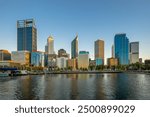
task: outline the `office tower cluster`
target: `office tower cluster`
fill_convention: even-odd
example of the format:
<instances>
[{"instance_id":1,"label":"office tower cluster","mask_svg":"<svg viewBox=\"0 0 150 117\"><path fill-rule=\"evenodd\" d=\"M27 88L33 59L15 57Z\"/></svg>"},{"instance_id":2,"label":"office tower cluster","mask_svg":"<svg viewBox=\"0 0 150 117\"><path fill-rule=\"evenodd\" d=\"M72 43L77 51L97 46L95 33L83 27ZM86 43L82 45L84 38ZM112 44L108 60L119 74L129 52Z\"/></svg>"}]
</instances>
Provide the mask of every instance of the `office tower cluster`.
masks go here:
<instances>
[{"instance_id":1,"label":"office tower cluster","mask_svg":"<svg viewBox=\"0 0 150 117\"><path fill-rule=\"evenodd\" d=\"M57 53L55 53L54 44L54 40L55 40L51 35L46 39L45 52L39 51L37 51L37 31L35 23L36 22L32 19L28 19L26 20L18 20L17 23L17 51L12 51L12 53L11 53L6 50L0 50L0 61L2 62L11 61L11 64L18 66L18 64L25 66L32 67L45 67L49 69L49 70L64 69L76 70L77 69L89 69L89 67L94 66L104 66L105 64L105 43L103 39L98 39L93 43L94 49L94 60L91 60L89 56L91 56L89 52L85 50L79 50L78 45L79 47L79 38L77 34L70 44L71 46L71 57L70 55L65 49L61 48L59 49ZM114 42L111 48L111 57L107 59L107 66L112 67L120 65L127 65L139 62L142 63L142 58L139 59L139 42L129 42L129 39L125 33L119 33L121 34L116 34L114 37Z\"/></svg>"}]
</instances>

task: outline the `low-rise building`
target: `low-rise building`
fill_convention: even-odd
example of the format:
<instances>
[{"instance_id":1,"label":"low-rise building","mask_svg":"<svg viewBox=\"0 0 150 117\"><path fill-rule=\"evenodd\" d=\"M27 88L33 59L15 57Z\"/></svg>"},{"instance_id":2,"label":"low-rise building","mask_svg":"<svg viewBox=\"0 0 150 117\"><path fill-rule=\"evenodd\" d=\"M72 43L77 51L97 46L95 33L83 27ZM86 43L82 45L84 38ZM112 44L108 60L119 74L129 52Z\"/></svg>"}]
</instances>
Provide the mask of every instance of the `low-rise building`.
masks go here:
<instances>
[{"instance_id":1,"label":"low-rise building","mask_svg":"<svg viewBox=\"0 0 150 117\"><path fill-rule=\"evenodd\" d=\"M30 52L28 51L12 51L12 58L11 56L12 61L19 63L22 65L26 65L29 66L30 64Z\"/></svg>"},{"instance_id":2,"label":"low-rise building","mask_svg":"<svg viewBox=\"0 0 150 117\"><path fill-rule=\"evenodd\" d=\"M44 52L37 51L35 52L31 52L31 65L33 66L40 67L44 67Z\"/></svg>"},{"instance_id":3,"label":"low-rise building","mask_svg":"<svg viewBox=\"0 0 150 117\"><path fill-rule=\"evenodd\" d=\"M139 58L139 63L142 64L143 62L142 58Z\"/></svg>"},{"instance_id":4,"label":"low-rise building","mask_svg":"<svg viewBox=\"0 0 150 117\"><path fill-rule=\"evenodd\" d=\"M104 60L101 58L96 58L95 62L96 60L96 66L100 65L104 65Z\"/></svg>"},{"instance_id":5,"label":"low-rise building","mask_svg":"<svg viewBox=\"0 0 150 117\"><path fill-rule=\"evenodd\" d=\"M20 63L15 62L11 61L0 61L0 68L19 68L20 67Z\"/></svg>"},{"instance_id":6,"label":"low-rise building","mask_svg":"<svg viewBox=\"0 0 150 117\"><path fill-rule=\"evenodd\" d=\"M107 65L110 67L114 66L118 66L118 59L116 58L108 58L107 61Z\"/></svg>"},{"instance_id":7,"label":"low-rise building","mask_svg":"<svg viewBox=\"0 0 150 117\"><path fill-rule=\"evenodd\" d=\"M146 59L145 61L145 65L150 65L150 59Z\"/></svg>"},{"instance_id":8,"label":"low-rise building","mask_svg":"<svg viewBox=\"0 0 150 117\"><path fill-rule=\"evenodd\" d=\"M7 50L0 50L0 61L10 61L11 59L11 53Z\"/></svg>"},{"instance_id":9,"label":"low-rise building","mask_svg":"<svg viewBox=\"0 0 150 117\"><path fill-rule=\"evenodd\" d=\"M96 61L94 60L90 60L89 62L89 66L96 66Z\"/></svg>"},{"instance_id":10,"label":"low-rise building","mask_svg":"<svg viewBox=\"0 0 150 117\"><path fill-rule=\"evenodd\" d=\"M56 55L58 54L48 54L48 66L49 70L55 70L56 66L57 68L56 60L58 56Z\"/></svg>"},{"instance_id":11,"label":"low-rise building","mask_svg":"<svg viewBox=\"0 0 150 117\"><path fill-rule=\"evenodd\" d=\"M56 59L56 61L57 67L61 69L62 67L62 69L67 68L67 62L68 58L64 57L60 57Z\"/></svg>"}]
</instances>

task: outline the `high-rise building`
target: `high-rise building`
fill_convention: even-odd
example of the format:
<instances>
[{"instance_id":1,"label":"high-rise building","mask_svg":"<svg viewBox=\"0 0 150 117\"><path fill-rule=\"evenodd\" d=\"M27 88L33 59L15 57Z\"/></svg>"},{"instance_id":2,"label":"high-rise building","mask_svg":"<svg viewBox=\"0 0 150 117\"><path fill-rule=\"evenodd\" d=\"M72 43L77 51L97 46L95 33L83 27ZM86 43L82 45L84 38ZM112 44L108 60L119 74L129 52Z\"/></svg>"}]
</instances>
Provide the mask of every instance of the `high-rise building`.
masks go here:
<instances>
[{"instance_id":1,"label":"high-rise building","mask_svg":"<svg viewBox=\"0 0 150 117\"><path fill-rule=\"evenodd\" d=\"M26 20L18 20L17 23L17 50L20 51L24 51L26 50L31 52L36 51L37 51L37 31L34 20L32 19L28 19Z\"/></svg>"},{"instance_id":2,"label":"high-rise building","mask_svg":"<svg viewBox=\"0 0 150 117\"><path fill-rule=\"evenodd\" d=\"M129 40L126 35L127 34L123 33L121 34L116 34L114 38L114 43L115 57L116 58L118 59L120 65L128 65L129 63Z\"/></svg>"},{"instance_id":3,"label":"high-rise building","mask_svg":"<svg viewBox=\"0 0 150 117\"><path fill-rule=\"evenodd\" d=\"M132 63L136 63L139 62L139 42L131 42L130 45L130 61L131 65Z\"/></svg>"},{"instance_id":4,"label":"high-rise building","mask_svg":"<svg viewBox=\"0 0 150 117\"><path fill-rule=\"evenodd\" d=\"M58 57L64 57L69 58L69 54L65 52L67 51L63 49L59 49L58 52Z\"/></svg>"},{"instance_id":5,"label":"high-rise building","mask_svg":"<svg viewBox=\"0 0 150 117\"><path fill-rule=\"evenodd\" d=\"M39 51L35 52L32 52L31 55L31 65L38 67L44 67L44 52L40 52Z\"/></svg>"},{"instance_id":6,"label":"high-rise building","mask_svg":"<svg viewBox=\"0 0 150 117\"><path fill-rule=\"evenodd\" d=\"M77 59L68 59L67 62L68 69L69 67L72 68L72 70L76 70L77 68Z\"/></svg>"},{"instance_id":7,"label":"high-rise building","mask_svg":"<svg viewBox=\"0 0 150 117\"><path fill-rule=\"evenodd\" d=\"M95 41L94 51L95 53L95 60L102 60L102 66L104 63L104 41L102 40L99 40ZM98 64L97 63L97 65L98 65Z\"/></svg>"},{"instance_id":8,"label":"high-rise building","mask_svg":"<svg viewBox=\"0 0 150 117\"><path fill-rule=\"evenodd\" d=\"M73 41L71 43L71 58L77 58L78 56L78 34Z\"/></svg>"},{"instance_id":9,"label":"high-rise building","mask_svg":"<svg viewBox=\"0 0 150 117\"><path fill-rule=\"evenodd\" d=\"M45 53L49 54L48 53L48 45L46 43L45 48Z\"/></svg>"},{"instance_id":10,"label":"high-rise building","mask_svg":"<svg viewBox=\"0 0 150 117\"><path fill-rule=\"evenodd\" d=\"M0 61L10 61L11 59L11 53L7 50L0 50Z\"/></svg>"},{"instance_id":11,"label":"high-rise building","mask_svg":"<svg viewBox=\"0 0 150 117\"><path fill-rule=\"evenodd\" d=\"M47 50L48 54L54 54L54 40L52 36L49 36L47 40Z\"/></svg>"},{"instance_id":12,"label":"high-rise building","mask_svg":"<svg viewBox=\"0 0 150 117\"><path fill-rule=\"evenodd\" d=\"M88 69L89 65L89 52L85 51L80 51L78 57L78 68L81 69L79 68L84 68Z\"/></svg>"}]
</instances>

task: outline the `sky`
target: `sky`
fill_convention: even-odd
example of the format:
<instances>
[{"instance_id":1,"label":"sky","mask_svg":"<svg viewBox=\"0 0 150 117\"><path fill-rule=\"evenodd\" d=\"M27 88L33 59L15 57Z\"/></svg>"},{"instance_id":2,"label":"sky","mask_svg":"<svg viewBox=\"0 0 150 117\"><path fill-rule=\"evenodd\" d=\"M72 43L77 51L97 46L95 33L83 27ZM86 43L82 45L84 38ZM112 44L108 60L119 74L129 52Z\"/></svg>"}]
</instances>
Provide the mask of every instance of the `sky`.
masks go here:
<instances>
[{"instance_id":1,"label":"sky","mask_svg":"<svg viewBox=\"0 0 150 117\"><path fill-rule=\"evenodd\" d=\"M93 60L94 56L94 43L97 39L101 39L105 41L105 58L111 57L111 47L114 41L114 35L117 33L126 33L128 38L130 42L139 41L140 45L140 56L144 59L150 59L150 54L149 50L150 42L150 0L0 0L0 49L6 49L11 52L17 50L17 31L16 24L17 20L29 19L33 18L35 21L37 29L37 46L39 51L44 51L45 46L47 39L49 35L53 36L54 40L55 52L59 49L64 48L67 52L71 54L71 42L75 37L78 33L79 41L79 50L85 50L90 52L90 56Z\"/></svg>"}]
</instances>

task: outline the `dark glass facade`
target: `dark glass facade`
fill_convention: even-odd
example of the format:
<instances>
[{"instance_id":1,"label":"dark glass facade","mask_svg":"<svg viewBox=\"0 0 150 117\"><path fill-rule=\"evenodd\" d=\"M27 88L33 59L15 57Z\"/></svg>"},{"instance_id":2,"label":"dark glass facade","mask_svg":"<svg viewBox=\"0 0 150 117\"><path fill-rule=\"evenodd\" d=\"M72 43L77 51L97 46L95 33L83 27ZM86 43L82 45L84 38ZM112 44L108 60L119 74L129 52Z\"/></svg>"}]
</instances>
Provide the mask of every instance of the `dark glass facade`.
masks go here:
<instances>
[{"instance_id":1,"label":"dark glass facade","mask_svg":"<svg viewBox=\"0 0 150 117\"><path fill-rule=\"evenodd\" d=\"M122 65L128 65L129 63L129 40L126 36L126 34L116 34L114 38L114 42L115 52L115 59L116 57L119 61L119 64Z\"/></svg>"},{"instance_id":2,"label":"dark glass facade","mask_svg":"<svg viewBox=\"0 0 150 117\"><path fill-rule=\"evenodd\" d=\"M29 52L37 51L37 30L34 23L34 20L30 19L32 20L21 20L17 21L17 50L19 51L24 50L31 51Z\"/></svg>"},{"instance_id":3,"label":"dark glass facade","mask_svg":"<svg viewBox=\"0 0 150 117\"><path fill-rule=\"evenodd\" d=\"M78 36L74 37L76 38L71 42L71 58L77 58L78 56Z\"/></svg>"}]
</instances>

